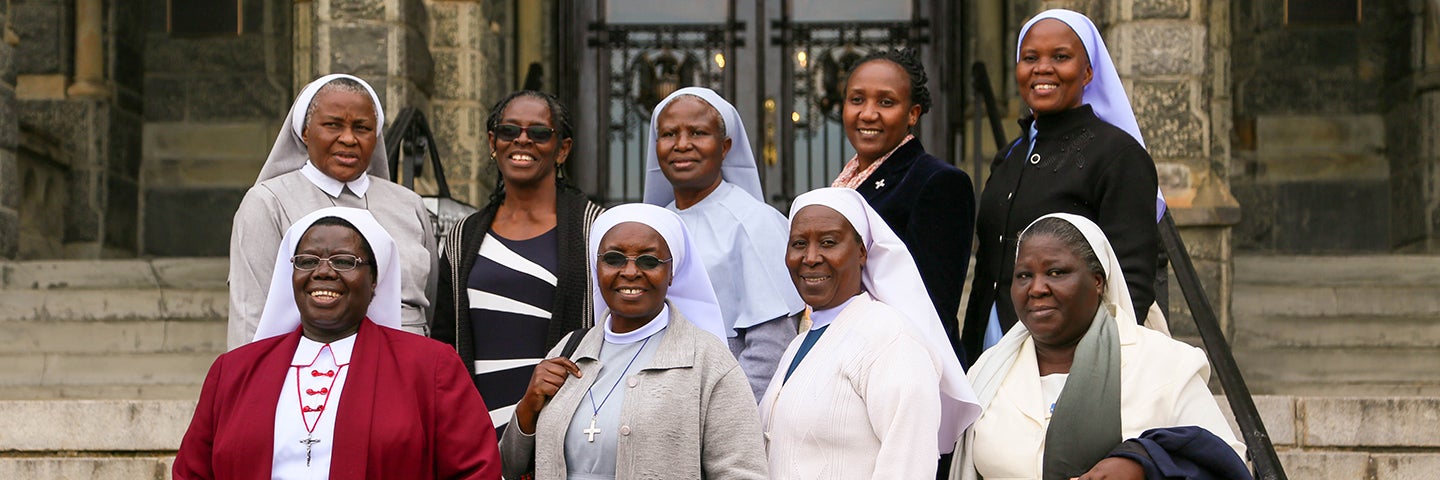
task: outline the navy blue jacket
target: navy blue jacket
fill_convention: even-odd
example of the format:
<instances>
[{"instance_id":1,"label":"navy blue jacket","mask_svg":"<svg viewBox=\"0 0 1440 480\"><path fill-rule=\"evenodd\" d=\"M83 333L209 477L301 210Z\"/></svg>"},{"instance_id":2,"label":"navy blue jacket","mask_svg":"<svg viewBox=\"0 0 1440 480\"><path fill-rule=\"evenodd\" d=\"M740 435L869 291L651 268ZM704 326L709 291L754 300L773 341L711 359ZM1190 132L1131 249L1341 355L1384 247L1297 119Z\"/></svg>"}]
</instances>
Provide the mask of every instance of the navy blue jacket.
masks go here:
<instances>
[{"instance_id":1,"label":"navy blue jacket","mask_svg":"<svg viewBox=\"0 0 1440 480\"><path fill-rule=\"evenodd\" d=\"M1128 440L1108 456L1127 458L1140 463L1145 472L1147 480L1182 479L1193 480L1249 480L1253 477L1244 462L1227 443L1208 431L1198 426L1181 426L1146 430L1139 438Z\"/></svg>"}]
</instances>

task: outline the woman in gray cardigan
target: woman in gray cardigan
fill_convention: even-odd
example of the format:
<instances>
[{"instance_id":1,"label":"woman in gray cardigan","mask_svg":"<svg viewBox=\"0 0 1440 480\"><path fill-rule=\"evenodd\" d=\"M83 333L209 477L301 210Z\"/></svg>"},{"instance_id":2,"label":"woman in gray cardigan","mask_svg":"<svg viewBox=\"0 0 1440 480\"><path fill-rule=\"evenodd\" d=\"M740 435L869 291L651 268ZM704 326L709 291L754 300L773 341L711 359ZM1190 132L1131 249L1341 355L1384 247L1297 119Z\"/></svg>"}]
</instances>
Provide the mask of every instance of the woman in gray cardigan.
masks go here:
<instances>
[{"instance_id":1,"label":"woman in gray cardigan","mask_svg":"<svg viewBox=\"0 0 1440 480\"><path fill-rule=\"evenodd\" d=\"M595 328L585 332L570 360L559 355L562 348L553 349L537 367L500 443L505 478L519 478L533 472L535 480L578 478L765 479L768 475L758 414L747 379L723 341L723 320L711 285L682 221L672 212L652 205L631 204L614 207L594 220L588 252L595 278Z\"/></svg>"}]
</instances>

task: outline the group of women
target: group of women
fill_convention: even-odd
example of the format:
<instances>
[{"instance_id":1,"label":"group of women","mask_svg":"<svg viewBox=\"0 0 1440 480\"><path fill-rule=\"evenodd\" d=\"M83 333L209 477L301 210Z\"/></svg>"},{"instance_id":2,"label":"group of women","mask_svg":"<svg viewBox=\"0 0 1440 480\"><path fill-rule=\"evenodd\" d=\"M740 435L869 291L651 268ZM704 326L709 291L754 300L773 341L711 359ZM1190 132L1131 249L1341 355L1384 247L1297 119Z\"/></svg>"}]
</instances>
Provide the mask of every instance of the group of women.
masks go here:
<instances>
[{"instance_id":1,"label":"group of women","mask_svg":"<svg viewBox=\"0 0 1440 480\"><path fill-rule=\"evenodd\" d=\"M1208 365L1202 352L1140 325L1164 321L1152 312L1158 190L1155 169L1095 25L1075 11L1049 10L1036 16L1021 30L1015 75L1030 114L1021 121L1026 133L997 157L977 210L968 175L926 152L910 131L930 104L924 69L912 51L875 52L854 64L848 77L841 118L855 154L832 185L796 197L787 217L766 204L748 137L736 108L710 89L681 88L655 106L650 127L644 202L601 209L564 180L563 168L574 144L568 112L552 95L518 91L497 103L487 123L489 147L500 175L489 204L454 227L437 252L419 197L394 191L384 174L383 113L373 92L358 78L335 74L313 82L298 97L261 177L237 213L232 248L232 350L213 364L173 469L175 478L649 478L1247 478L1243 452L1206 387ZM969 309L957 324L972 235L980 238Z\"/></svg>"}]
</instances>

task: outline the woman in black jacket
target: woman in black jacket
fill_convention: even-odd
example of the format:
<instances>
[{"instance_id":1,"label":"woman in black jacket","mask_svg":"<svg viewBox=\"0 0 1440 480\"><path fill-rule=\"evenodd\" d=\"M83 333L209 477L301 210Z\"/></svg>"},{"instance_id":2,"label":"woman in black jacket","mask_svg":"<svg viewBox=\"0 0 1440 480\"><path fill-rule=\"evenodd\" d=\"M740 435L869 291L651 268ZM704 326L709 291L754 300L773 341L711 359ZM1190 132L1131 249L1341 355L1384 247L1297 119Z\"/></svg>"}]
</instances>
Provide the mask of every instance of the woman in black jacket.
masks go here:
<instances>
[{"instance_id":1,"label":"woman in black jacket","mask_svg":"<svg viewBox=\"0 0 1440 480\"><path fill-rule=\"evenodd\" d=\"M440 261L441 269L432 336L455 347L490 410L492 421L502 432L517 401L523 396L535 366L568 331L593 324L590 310L591 284L585 253L590 226L602 210L558 175L572 147L572 132L566 109L553 96L537 91L517 91L498 102L487 122L489 145L499 172L499 181L488 205L461 221L446 238Z\"/></svg>"},{"instance_id":2,"label":"woman in black jacket","mask_svg":"<svg viewBox=\"0 0 1440 480\"><path fill-rule=\"evenodd\" d=\"M1156 167L1146 150L1135 117L1099 32L1088 18L1074 11L1055 9L1038 14L1021 30L1015 73L1019 93L1033 114L1019 121L1025 133L997 156L981 197L976 229L979 241L974 278L964 324L964 343L972 365L987 343L993 343L1017 321L1009 296L995 292L1009 293L1019 231L1036 219L1048 213L1071 213L1086 217L1098 224L1115 247L1140 324L1144 322L1155 297L1154 287L1158 249L1157 212L1163 212L1164 202L1158 195Z\"/></svg>"},{"instance_id":3,"label":"woman in black jacket","mask_svg":"<svg viewBox=\"0 0 1440 480\"><path fill-rule=\"evenodd\" d=\"M921 115L929 109L931 99L923 66L913 50L875 51L856 62L850 70L843 100L842 120L847 139L857 152L831 186L856 189L900 238L913 256L928 294L957 357L964 361L966 356L959 340L958 313L971 247L975 210L972 181L966 173L926 152L920 141L910 133Z\"/></svg>"}]
</instances>

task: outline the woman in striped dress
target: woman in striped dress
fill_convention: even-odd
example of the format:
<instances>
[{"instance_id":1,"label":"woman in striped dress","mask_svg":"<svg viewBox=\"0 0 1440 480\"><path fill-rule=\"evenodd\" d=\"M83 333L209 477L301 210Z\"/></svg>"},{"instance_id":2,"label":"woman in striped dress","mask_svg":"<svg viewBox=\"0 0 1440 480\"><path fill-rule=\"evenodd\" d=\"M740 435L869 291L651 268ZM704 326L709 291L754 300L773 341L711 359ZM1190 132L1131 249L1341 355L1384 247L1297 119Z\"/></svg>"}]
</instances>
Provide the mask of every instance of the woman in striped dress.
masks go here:
<instances>
[{"instance_id":1,"label":"woman in striped dress","mask_svg":"<svg viewBox=\"0 0 1440 480\"><path fill-rule=\"evenodd\" d=\"M591 284L584 255L590 226L602 209L564 181L559 172L572 148L572 131L566 109L551 95L535 91L517 91L497 102L487 123L489 145L500 176L488 206L462 220L446 239L440 261L441 271L432 337L454 346L471 373L497 428L503 431L517 402L524 393L535 365L567 332L591 324Z\"/></svg>"}]
</instances>

